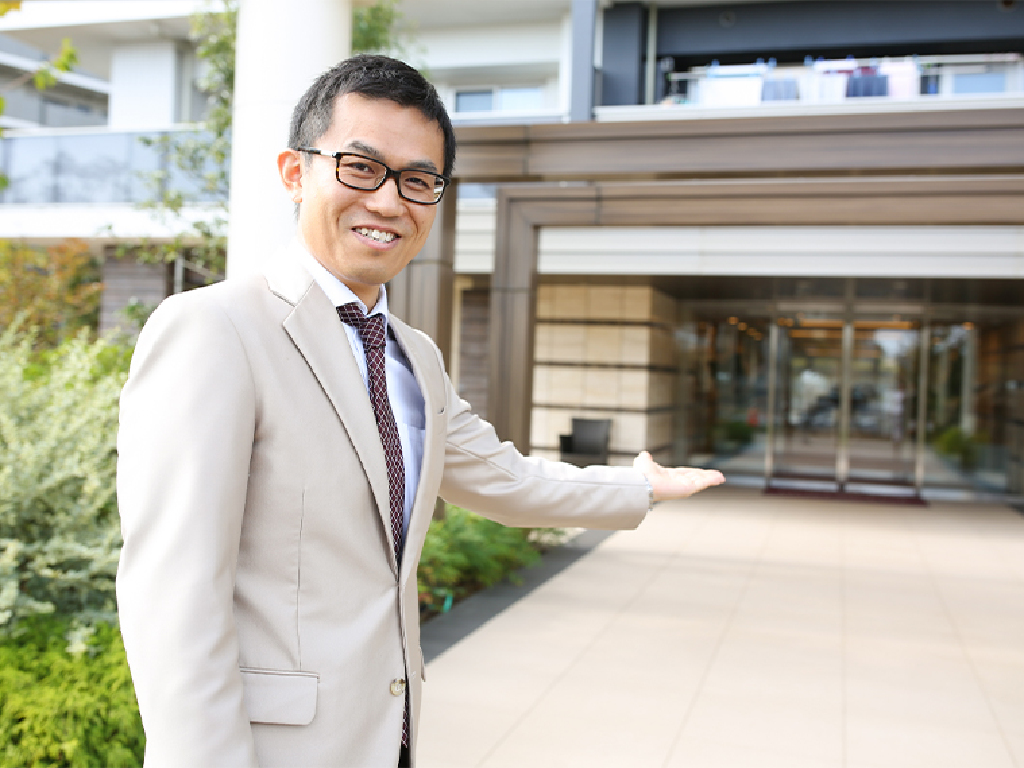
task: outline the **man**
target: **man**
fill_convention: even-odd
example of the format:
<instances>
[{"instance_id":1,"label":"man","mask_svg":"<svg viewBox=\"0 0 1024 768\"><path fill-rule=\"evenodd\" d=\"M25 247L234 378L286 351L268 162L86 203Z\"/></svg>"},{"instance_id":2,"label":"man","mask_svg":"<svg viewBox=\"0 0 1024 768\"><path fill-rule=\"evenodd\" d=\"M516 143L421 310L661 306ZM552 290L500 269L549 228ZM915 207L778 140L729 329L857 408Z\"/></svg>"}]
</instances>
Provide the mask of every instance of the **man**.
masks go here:
<instances>
[{"instance_id":1,"label":"man","mask_svg":"<svg viewBox=\"0 0 1024 768\"><path fill-rule=\"evenodd\" d=\"M423 669L419 638L416 568L436 495L512 525L632 528L639 524L655 499L682 497L723 480L717 472L663 469L642 453L633 468L578 468L523 457L470 412L448 382L438 350L428 338L388 314L384 284L404 268L424 244L455 159L454 132L435 91L414 69L385 57L361 56L343 62L317 79L295 108L289 146L277 159L282 180L298 209L297 241L261 276L224 282L166 300L141 333L121 402L118 487L124 546L117 580L121 625L147 737L147 766L393 766L413 760Z\"/></svg>"}]
</instances>

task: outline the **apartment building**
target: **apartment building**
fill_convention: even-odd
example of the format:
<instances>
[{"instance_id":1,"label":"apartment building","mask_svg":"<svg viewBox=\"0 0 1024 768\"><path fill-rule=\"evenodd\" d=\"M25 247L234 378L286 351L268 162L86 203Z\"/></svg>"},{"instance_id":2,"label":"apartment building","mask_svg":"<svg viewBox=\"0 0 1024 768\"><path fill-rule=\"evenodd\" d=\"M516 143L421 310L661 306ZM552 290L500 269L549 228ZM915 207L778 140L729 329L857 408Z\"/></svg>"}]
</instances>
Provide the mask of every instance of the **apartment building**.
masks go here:
<instances>
[{"instance_id":1,"label":"apartment building","mask_svg":"<svg viewBox=\"0 0 1024 768\"><path fill-rule=\"evenodd\" d=\"M451 109L461 143L454 188L442 206L428 252L391 286L397 308L440 340L460 390L506 437L532 454L556 457L573 418L610 420L610 461L623 463L643 447L667 462L719 465L735 481L784 488L926 498L946 495L1018 498L1024 490L1024 54L1024 6L1015 2L758 2L555 0L485 3L468 0L403 0L409 60L427 70ZM177 0L131 3L49 0L0 19L0 32L18 45L50 52L64 34L83 50L81 80L61 84L96 109L73 127L41 119L9 129L3 141L4 172L13 180L0 202L0 236L33 239L86 236L98 247L168 234L134 204L144 195L131 174L162 162L139 148L138 133L171 131L202 115L186 21L193 4ZM107 287L150 279L153 295L185 286L181 274L114 264ZM31 7L63 5L79 14L45 24Z\"/></svg>"}]
</instances>

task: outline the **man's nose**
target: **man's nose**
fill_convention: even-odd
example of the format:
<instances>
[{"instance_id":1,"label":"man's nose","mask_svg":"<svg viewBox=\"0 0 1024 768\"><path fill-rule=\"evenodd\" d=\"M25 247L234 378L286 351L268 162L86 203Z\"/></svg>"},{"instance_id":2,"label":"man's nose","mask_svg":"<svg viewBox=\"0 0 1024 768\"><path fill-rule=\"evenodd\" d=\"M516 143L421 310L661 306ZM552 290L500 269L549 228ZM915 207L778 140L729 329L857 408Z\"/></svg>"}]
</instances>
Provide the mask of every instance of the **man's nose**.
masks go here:
<instances>
[{"instance_id":1,"label":"man's nose","mask_svg":"<svg viewBox=\"0 0 1024 768\"><path fill-rule=\"evenodd\" d=\"M404 202L399 194L398 176L389 176L377 190L370 192L367 207L377 212L395 214L401 211Z\"/></svg>"}]
</instances>

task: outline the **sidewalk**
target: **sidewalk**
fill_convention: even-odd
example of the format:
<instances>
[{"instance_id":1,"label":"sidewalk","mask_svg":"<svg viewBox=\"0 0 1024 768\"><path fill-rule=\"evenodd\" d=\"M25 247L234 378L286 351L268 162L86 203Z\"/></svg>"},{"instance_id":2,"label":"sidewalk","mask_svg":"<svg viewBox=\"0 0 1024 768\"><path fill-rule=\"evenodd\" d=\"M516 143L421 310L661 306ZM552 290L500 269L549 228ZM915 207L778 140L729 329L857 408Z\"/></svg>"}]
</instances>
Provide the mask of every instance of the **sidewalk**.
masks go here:
<instances>
[{"instance_id":1,"label":"sidewalk","mask_svg":"<svg viewBox=\"0 0 1024 768\"><path fill-rule=\"evenodd\" d=\"M934 503L926 508L793 499L726 487L712 490L683 503L661 505L637 531L614 534L427 664L418 758L421 768L572 766L631 768L666 766L911 768L1024 766L1024 517L1007 507ZM475 611L472 598L454 610Z\"/></svg>"}]
</instances>

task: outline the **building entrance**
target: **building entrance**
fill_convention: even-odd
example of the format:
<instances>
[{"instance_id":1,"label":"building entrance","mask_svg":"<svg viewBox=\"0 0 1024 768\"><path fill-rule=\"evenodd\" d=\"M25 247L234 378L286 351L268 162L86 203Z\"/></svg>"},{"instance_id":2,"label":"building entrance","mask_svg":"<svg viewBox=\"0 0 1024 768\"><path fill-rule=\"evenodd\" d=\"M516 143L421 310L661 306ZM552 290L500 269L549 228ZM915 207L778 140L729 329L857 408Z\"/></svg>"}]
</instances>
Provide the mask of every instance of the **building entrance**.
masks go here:
<instances>
[{"instance_id":1,"label":"building entrance","mask_svg":"<svg viewBox=\"0 0 1024 768\"><path fill-rule=\"evenodd\" d=\"M786 295L777 280L773 295L733 301L725 295L715 300L688 299L685 342L679 402L688 405L678 413L681 439L676 461L717 467L740 483L745 478L770 487L887 495L1019 498L1024 480L1024 311L1008 302L1015 285L990 285L982 281L895 281L841 279L812 284L813 296ZM744 283L751 291L763 284Z\"/></svg>"},{"instance_id":2,"label":"building entrance","mask_svg":"<svg viewBox=\"0 0 1024 768\"><path fill-rule=\"evenodd\" d=\"M773 485L799 485L831 490L846 490L848 486L883 486L889 489L914 489L916 480L916 422L914 415L919 384L920 322L900 319L843 319L832 317L810 317L800 312L778 317L772 332L773 374L769 383L769 431L766 479Z\"/></svg>"}]
</instances>

